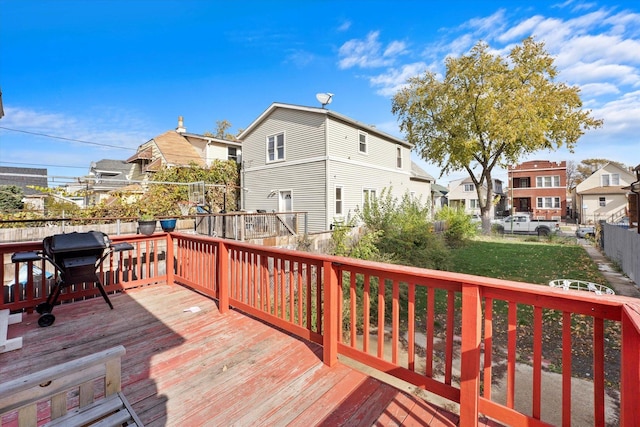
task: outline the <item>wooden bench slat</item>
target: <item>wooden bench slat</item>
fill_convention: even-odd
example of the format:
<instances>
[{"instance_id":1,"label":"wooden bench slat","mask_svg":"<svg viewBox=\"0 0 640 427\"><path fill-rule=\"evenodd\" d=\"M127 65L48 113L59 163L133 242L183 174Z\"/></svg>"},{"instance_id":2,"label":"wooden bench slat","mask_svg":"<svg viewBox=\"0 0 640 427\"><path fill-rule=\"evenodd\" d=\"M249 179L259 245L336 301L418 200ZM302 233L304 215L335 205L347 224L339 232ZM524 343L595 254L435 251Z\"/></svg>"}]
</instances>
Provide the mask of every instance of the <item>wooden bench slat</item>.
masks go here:
<instances>
[{"instance_id":1,"label":"wooden bench slat","mask_svg":"<svg viewBox=\"0 0 640 427\"><path fill-rule=\"evenodd\" d=\"M113 395L99 400L83 408L75 408L62 417L53 420L46 424L47 427L76 425L77 426L89 424L107 416L120 409L125 409L124 405L118 394Z\"/></svg>"},{"instance_id":2,"label":"wooden bench slat","mask_svg":"<svg viewBox=\"0 0 640 427\"><path fill-rule=\"evenodd\" d=\"M63 363L29 375L4 383L0 385L0 413L15 409L34 400L53 395L65 390L72 386L106 376L106 361L113 358L119 358L126 353L123 345L114 348Z\"/></svg>"},{"instance_id":3,"label":"wooden bench slat","mask_svg":"<svg viewBox=\"0 0 640 427\"><path fill-rule=\"evenodd\" d=\"M124 395L121 392L121 356L126 353L123 345L64 363L0 385L0 415L17 410L19 427L35 427L37 423L37 402L50 401L50 422L45 426L76 426L83 425L108 426L117 426L125 424L129 426L142 426L142 424ZM67 411L68 400L68 392L78 392L78 406ZM101 390L96 398L94 394L95 380L100 380Z\"/></svg>"}]
</instances>

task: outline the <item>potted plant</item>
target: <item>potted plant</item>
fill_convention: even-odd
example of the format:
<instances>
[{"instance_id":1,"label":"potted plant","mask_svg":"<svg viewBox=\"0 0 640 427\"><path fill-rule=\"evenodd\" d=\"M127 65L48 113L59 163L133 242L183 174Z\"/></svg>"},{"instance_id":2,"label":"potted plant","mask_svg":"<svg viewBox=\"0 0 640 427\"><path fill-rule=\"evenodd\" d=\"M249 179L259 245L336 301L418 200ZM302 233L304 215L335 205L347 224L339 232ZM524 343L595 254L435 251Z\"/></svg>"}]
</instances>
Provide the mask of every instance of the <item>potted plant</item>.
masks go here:
<instances>
[{"instance_id":1,"label":"potted plant","mask_svg":"<svg viewBox=\"0 0 640 427\"><path fill-rule=\"evenodd\" d=\"M174 231L176 225L177 219L175 218L163 218L165 219L160 219L160 223L162 230L166 232L170 232Z\"/></svg>"},{"instance_id":2,"label":"potted plant","mask_svg":"<svg viewBox=\"0 0 640 427\"><path fill-rule=\"evenodd\" d=\"M144 213L140 215L138 222L138 229L141 234L147 235L151 235L155 232L157 221L153 214L148 213Z\"/></svg>"}]
</instances>

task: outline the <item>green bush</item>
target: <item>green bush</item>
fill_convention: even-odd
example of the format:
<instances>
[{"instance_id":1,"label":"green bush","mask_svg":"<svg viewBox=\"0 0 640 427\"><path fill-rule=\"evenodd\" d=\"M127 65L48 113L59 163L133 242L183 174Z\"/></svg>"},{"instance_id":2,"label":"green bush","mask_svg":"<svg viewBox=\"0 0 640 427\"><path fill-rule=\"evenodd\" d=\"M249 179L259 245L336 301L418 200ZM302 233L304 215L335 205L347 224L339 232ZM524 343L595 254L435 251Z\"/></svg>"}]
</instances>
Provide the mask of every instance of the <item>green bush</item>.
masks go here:
<instances>
[{"instance_id":1,"label":"green bush","mask_svg":"<svg viewBox=\"0 0 640 427\"><path fill-rule=\"evenodd\" d=\"M426 268L439 269L446 269L450 264L450 258L448 250L441 237L432 232L432 225L429 219L430 208L428 204L424 204L407 193L399 201L391 195L391 189L383 189L379 197L366 201L361 212L358 212L358 217L364 224L368 234L374 234L370 241L376 245L378 252L378 260Z\"/></svg>"},{"instance_id":2,"label":"green bush","mask_svg":"<svg viewBox=\"0 0 640 427\"><path fill-rule=\"evenodd\" d=\"M460 208L455 208L446 206L437 212L436 219L441 220L446 222L446 228L444 232L445 240L450 247L458 247L464 244L465 241L473 237L477 234L477 226L471 221L471 217Z\"/></svg>"}]
</instances>

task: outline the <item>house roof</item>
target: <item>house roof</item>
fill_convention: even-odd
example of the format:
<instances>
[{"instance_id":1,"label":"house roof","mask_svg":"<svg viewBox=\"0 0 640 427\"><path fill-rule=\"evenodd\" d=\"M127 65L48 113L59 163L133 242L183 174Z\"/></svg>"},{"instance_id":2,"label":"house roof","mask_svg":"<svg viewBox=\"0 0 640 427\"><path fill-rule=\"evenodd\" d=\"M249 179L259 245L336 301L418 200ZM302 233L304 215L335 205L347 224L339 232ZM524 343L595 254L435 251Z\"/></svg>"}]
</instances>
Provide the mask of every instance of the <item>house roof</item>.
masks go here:
<instances>
[{"instance_id":1,"label":"house roof","mask_svg":"<svg viewBox=\"0 0 640 427\"><path fill-rule=\"evenodd\" d=\"M599 186L601 187L596 187L585 190L577 193L583 195L592 195L613 194L627 194L628 192L626 188L630 187L614 186Z\"/></svg>"},{"instance_id":2,"label":"house roof","mask_svg":"<svg viewBox=\"0 0 640 427\"><path fill-rule=\"evenodd\" d=\"M435 178L429 174L414 162L412 160L411 165L411 174L410 179L415 180L429 182L435 182Z\"/></svg>"},{"instance_id":3,"label":"house roof","mask_svg":"<svg viewBox=\"0 0 640 427\"><path fill-rule=\"evenodd\" d=\"M172 130L158 136L153 139L161 154L167 164L179 166L185 166L195 162L199 166L206 166L205 161L195 148L181 135L175 131Z\"/></svg>"},{"instance_id":4,"label":"house roof","mask_svg":"<svg viewBox=\"0 0 640 427\"><path fill-rule=\"evenodd\" d=\"M444 195L448 194L449 190L448 188L438 184L434 183L431 185L432 193L441 195L442 196L446 196Z\"/></svg>"},{"instance_id":5,"label":"house roof","mask_svg":"<svg viewBox=\"0 0 640 427\"><path fill-rule=\"evenodd\" d=\"M148 171L154 171L159 169L161 164L176 166L186 166L193 163L199 166L206 166L205 161L199 153L189 142L183 135L173 130L170 130L152 139L138 148L138 152L126 161L130 163L141 159L148 160L154 159L146 169ZM156 146L159 155L154 158L152 145Z\"/></svg>"},{"instance_id":6,"label":"house roof","mask_svg":"<svg viewBox=\"0 0 640 427\"><path fill-rule=\"evenodd\" d=\"M236 147L241 147L242 143L239 141L233 141L225 139L218 138L211 136L184 132L180 134L187 138L196 138L204 140L210 143L213 142L220 144L225 145Z\"/></svg>"},{"instance_id":7,"label":"house roof","mask_svg":"<svg viewBox=\"0 0 640 427\"><path fill-rule=\"evenodd\" d=\"M38 191L27 187L29 186L48 187L47 169L39 168L4 167L0 166L0 185L15 185L22 188L24 196L42 195L42 193Z\"/></svg>"},{"instance_id":8,"label":"house roof","mask_svg":"<svg viewBox=\"0 0 640 427\"><path fill-rule=\"evenodd\" d=\"M126 160L127 163L136 162L134 161L141 160L148 160L152 159L153 154L153 150L151 146L147 146L146 148L140 149L132 156Z\"/></svg>"},{"instance_id":9,"label":"house roof","mask_svg":"<svg viewBox=\"0 0 640 427\"><path fill-rule=\"evenodd\" d=\"M368 133L375 134L383 138L391 141L395 143L403 145L409 148L413 148L413 145L403 140L386 133L373 126L365 124L349 117L325 108L311 107L274 102L255 120L243 131L238 135L238 139L243 140L249 134L275 110L279 108L308 112L310 113L323 114L334 119L342 121L360 129L366 130Z\"/></svg>"}]
</instances>

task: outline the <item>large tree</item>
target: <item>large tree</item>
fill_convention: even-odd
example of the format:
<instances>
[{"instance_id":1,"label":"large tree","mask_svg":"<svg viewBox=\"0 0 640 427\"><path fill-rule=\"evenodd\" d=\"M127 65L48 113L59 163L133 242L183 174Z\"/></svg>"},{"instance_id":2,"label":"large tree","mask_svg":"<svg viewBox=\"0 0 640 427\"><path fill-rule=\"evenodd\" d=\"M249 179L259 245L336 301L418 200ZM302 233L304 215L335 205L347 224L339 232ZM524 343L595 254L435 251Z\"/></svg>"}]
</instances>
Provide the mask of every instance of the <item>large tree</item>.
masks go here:
<instances>
[{"instance_id":1,"label":"large tree","mask_svg":"<svg viewBox=\"0 0 640 427\"><path fill-rule=\"evenodd\" d=\"M395 94L391 110L398 118L401 130L423 158L438 165L442 175L461 170L466 170L476 187L485 232L490 231L490 215L494 194L492 175L494 168L516 164L522 156L544 149L551 150L565 145L571 151L584 130L601 126L603 121L591 117L590 111L583 110L578 88L556 81L557 72L553 59L546 51L542 43L529 38L513 48L505 57L493 52L485 42L478 42L467 55L446 59L446 74L442 77L430 72L409 79L406 86ZM479 166L478 173L473 172Z\"/></svg>"}]
</instances>

